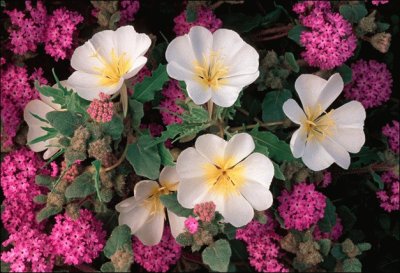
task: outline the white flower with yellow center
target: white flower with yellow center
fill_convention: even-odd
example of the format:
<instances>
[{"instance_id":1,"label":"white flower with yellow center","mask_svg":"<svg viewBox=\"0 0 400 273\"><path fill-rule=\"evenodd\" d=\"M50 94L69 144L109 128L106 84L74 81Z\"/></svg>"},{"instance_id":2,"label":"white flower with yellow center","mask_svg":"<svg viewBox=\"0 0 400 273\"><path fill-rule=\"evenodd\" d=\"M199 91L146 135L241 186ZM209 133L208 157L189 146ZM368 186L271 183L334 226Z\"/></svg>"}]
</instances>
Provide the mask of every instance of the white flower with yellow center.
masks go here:
<instances>
[{"instance_id":1,"label":"white flower with yellow center","mask_svg":"<svg viewBox=\"0 0 400 273\"><path fill-rule=\"evenodd\" d=\"M325 169L335 162L342 168L347 169L351 163L349 152L354 153L359 152L365 141L365 137L363 129L366 113L362 104L357 101L351 101L336 109L333 109L328 112L325 111L342 92L344 84L340 75L336 73L329 78L328 81L311 74L305 74L300 76L295 83L295 88L302 103L303 109L292 99L287 100L283 106L284 113L295 123L301 126L292 136L290 144L293 155L297 158L301 157L306 166L312 170L317 171Z\"/></svg>"},{"instance_id":2,"label":"white flower with yellow center","mask_svg":"<svg viewBox=\"0 0 400 273\"><path fill-rule=\"evenodd\" d=\"M100 92L110 95L119 91L123 85L124 81L136 75L139 71L147 62L147 58L143 56L150 46L151 42L150 38L145 34L138 34L132 26L124 26L119 28L115 31L107 30L96 33L92 38L83 45L75 49L71 59L71 65L76 71L69 77L68 82L81 97L91 101L99 96Z\"/></svg>"},{"instance_id":3,"label":"white flower with yellow center","mask_svg":"<svg viewBox=\"0 0 400 273\"><path fill-rule=\"evenodd\" d=\"M48 133L42 128L51 128L52 126L48 123L44 121L48 112L57 111L62 111L60 105L52 102L52 98L39 94L41 100L37 99L31 101L25 106L24 113L24 120L28 125L27 142L30 149L35 152L41 152L47 150L42 157L46 160L52 157L56 153L60 150L58 143L58 138L52 138L47 140L29 144L31 142L39 137L46 135Z\"/></svg>"},{"instance_id":4,"label":"white flower with yellow center","mask_svg":"<svg viewBox=\"0 0 400 273\"><path fill-rule=\"evenodd\" d=\"M169 194L177 189L179 182L175 167L165 167L160 174L160 186L156 181L146 180L141 181L136 184L134 190L134 196L126 199L116 205L116 210L120 213L119 218L119 225L127 224L131 229L131 233L138 237L141 242L146 245L154 245L159 243L162 237L164 227L165 213L165 208L159 199L161 195ZM184 217L180 217L168 210L167 211L172 234L175 238L184 231Z\"/></svg>"},{"instance_id":5,"label":"white flower with yellow center","mask_svg":"<svg viewBox=\"0 0 400 273\"><path fill-rule=\"evenodd\" d=\"M273 198L269 189L274 173L273 163L265 156L259 153L252 153L255 147L254 141L250 135L245 133L241 133L234 136L228 141L211 134L202 135L196 140L194 148L188 148L179 155L176 166L180 182L178 186L178 201L183 207L192 208L199 203L213 201L216 205L216 210L222 214L226 222L238 227L243 226L250 222L254 215L254 210L261 211L269 208L273 202Z\"/></svg>"},{"instance_id":6,"label":"white flower with yellow center","mask_svg":"<svg viewBox=\"0 0 400 273\"><path fill-rule=\"evenodd\" d=\"M241 37L234 31L226 29L220 29L212 33L206 28L199 26L191 27L190 33L176 38L168 45L166 52L166 58L168 62L167 71L170 77L181 81L185 81L189 97L198 105L206 103L210 100L216 104L223 107L228 107L234 104L244 86L249 85L257 79L259 75L259 55L255 49L243 41Z\"/></svg>"}]
</instances>

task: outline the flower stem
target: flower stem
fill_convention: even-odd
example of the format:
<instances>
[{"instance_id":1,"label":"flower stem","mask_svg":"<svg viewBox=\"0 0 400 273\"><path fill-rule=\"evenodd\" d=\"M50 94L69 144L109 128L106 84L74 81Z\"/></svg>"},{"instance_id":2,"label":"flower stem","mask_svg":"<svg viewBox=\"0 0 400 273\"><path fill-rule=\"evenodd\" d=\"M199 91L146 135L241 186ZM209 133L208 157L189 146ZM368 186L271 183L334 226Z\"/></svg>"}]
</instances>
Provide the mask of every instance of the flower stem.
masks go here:
<instances>
[{"instance_id":1,"label":"flower stem","mask_svg":"<svg viewBox=\"0 0 400 273\"><path fill-rule=\"evenodd\" d=\"M213 110L213 105L214 105L212 101L210 99L207 103L207 109L209 114L209 118L210 122L212 120Z\"/></svg>"},{"instance_id":2,"label":"flower stem","mask_svg":"<svg viewBox=\"0 0 400 273\"><path fill-rule=\"evenodd\" d=\"M120 91L120 99L122 106L123 110L123 114L124 118L127 116L128 106L128 99L127 88L125 83L123 83L123 84Z\"/></svg>"}]
</instances>

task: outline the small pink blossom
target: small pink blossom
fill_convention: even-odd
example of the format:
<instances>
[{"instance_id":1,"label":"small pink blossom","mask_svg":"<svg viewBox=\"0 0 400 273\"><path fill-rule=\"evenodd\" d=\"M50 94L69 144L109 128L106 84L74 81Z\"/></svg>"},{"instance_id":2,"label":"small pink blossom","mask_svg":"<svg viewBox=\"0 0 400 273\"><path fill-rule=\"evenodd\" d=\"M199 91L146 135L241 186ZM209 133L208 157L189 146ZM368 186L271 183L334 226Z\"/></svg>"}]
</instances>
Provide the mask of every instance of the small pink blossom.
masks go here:
<instances>
[{"instance_id":1,"label":"small pink blossom","mask_svg":"<svg viewBox=\"0 0 400 273\"><path fill-rule=\"evenodd\" d=\"M195 217L190 216L185 220L184 224L186 228L189 232L189 233L193 234L197 232L199 224Z\"/></svg>"},{"instance_id":2,"label":"small pink blossom","mask_svg":"<svg viewBox=\"0 0 400 273\"><path fill-rule=\"evenodd\" d=\"M179 86L179 82L175 80L171 80L166 87L162 90L162 94L164 97L160 104L160 111L164 125L168 125L178 123L178 124L182 123L182 119L177 115L181 115L184 111L182 107L176 104L176 100L184 100L185 96L182 92Z\"/></svg>"},{"instance_id":3,"label":"small pink blossom","mask_svg":"<svg viewBox=\"0 0 400 273\"><path fill-rule=\"evenodd\" d=\"M102 123L110 122L112 119L114 112L114 106L113 104L110 100L109 102L110 96L103 93L100 93L100 99L94 99L90 104L87 110L87 112L90 116L91 118L97 122Z\"/></svg>"},{"instance_id":4,"label":"small pink blossom","mask_svg":"<svg viewBox=\"0 0 400 273\"><path fill-rule=\"evenodd\" d=\"M399 145L399 140L400 136L399 132L400 130L399 126L399 122L395 120L393 120L392 123L394 125L386 124L382 129L382 134L387 137L389 146L392 151L396 154L399 154L400 150Z\"/></svg>"},{"instance_id":5,"label":"small pink blossom","mask_svg":"<svg viewBox=\"0 0 400 273\"><path fill-rule=\"evenodd\" d=\"M124 0L120 1L120 3L121 8L120 11L120 19L119 23L121 26L124 25L128 24L128 23L133 21L134 19L135 14L139 11L140 5L139 1L137 0Z\"/></svg>"},{"instance_id":6,"label":"small pink blossom","mask_svg":"<svg viewBox=\"0 0 400 273\"><path fill-rule=\"evenodd\" d=\"M399 176L392 171L382 173L381 178L385 185L385 189L377 192L377 196L381 203L380 205L386 212L398 211L400 210L399 205L399 189L400 185Z\"/></svg>"},{"instance_id":7,"label":"small pink blossom","mask_svg":"<svg viewBox=\"0 0 400 273\"><path fill-rule=\"evenodd\" d=\"M189 33L191 27L196 26L202 26L208 29L212 32L216 31L218 29L222 26L222 21L216 17L212 10L202 5L196 12L196 20L192 22L188 22L186 16L186 10L173 19L175 24L173 31L179 36Z\"/></svg>"},{"instance_id":8,"label":"small pink blossom","mask_svg":"<svg viewBox=\"0 0 400 273\"><path fill-rule=\"evenodd\" d=\"M336 241L339 239L343 232L343 227L341 219L336 214L336 222L331 231L326 233L327 232L323 232L319 229L318 225L316 225L313 233L313 236L315 240L327 239L331 239L332 241Z\"/></svg>"},{"instance_id":9,"label":"small pink blossom","mask_svg":"<svg viewBox=\"0 0 400 273\"><path fill-rule=\"evenodd\" d=\"M214 220L216 206L213 201L209 202L206 202L194 205L194 212L198 217L199 215L199 219L204 222L211 222L213 218Z\"/></svg>"},{"instance_id":10,"label":"small pink blossom","mask_svg":"<svg viewBox=\"0 0 400 273\"><path fill-rule=\"evenodd\" d=\"M389 3L389 0L372 0L372 4L376 6L383 4L385 4Z\"/></svg>"}]
</instances>

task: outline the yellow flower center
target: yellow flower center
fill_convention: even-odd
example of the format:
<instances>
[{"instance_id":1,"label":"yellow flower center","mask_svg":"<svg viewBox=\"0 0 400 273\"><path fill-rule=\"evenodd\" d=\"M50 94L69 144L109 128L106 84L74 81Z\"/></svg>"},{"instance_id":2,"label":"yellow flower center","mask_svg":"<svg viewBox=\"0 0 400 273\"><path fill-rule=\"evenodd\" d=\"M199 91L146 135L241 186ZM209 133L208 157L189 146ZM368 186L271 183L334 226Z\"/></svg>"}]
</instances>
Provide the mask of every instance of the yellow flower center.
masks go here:
<instances>
[{"instance_id":1,"label":"yellow flower center","mask_svg":"<svg viewBox=\"0 0 400 273\"><path fill-rule=\"evenodd\" d=\"M109 62L102 57L96 50L91 57L98 59L103 65L103 67L95 67L94 70L100 73L99 77L100 85L106 87L114 85L119 83L120 79L127 73L132 66L132 62L130 58L127 57L125 52L119 55L118 56L115 52L113 48L110 53L111 57L111 61Z\"/></svg>"},{"instance_id":2,"label":"yellow flower center","mask_svg":"<svg viewBox=\"0 0 400 273\"><path fill-rule=\"evenodd\" d=\"M226 159L222 159L216 160L217 164L207 164L204 166L206 177L206 181L210 189L214 192L225 196L233 194L238 194L240 188L244 183L244 178L243 176L244 170L243 166L238 166L238 164L231 166L232 158L228 158Z\"/></svg>"},{"instance_id":3,"label":"yellow flower center","mask_svg":"<svg viewBox=\"0 0 400 273\"><path fill-rule=\"evenodd\" d=\"M219 89L222 85L226 84L227 80L225 78L228 72L228 68L223 62L222 58L218 52L211 52L209 56L204 55L201 61L196 60L194 64L194 68L195 80L206 88L211 88L215 90Z\"/></svg>"},{"instance_id":4,"label":"yellow flower center","mask_svg":"<svg viewBox=\"0 0 400 273\"><path fill-rule=\"evenodd\" d=\"M307 133L307 139L308 141L315 138L319 141L321 141L327 137L332 135L336 124L333 118L332 119L333 109L328 113L322 111L321 105L320 104L313 109L309 107L305 107L306 119L302 123Z\"/></svg>"},{"instance_id":5,"label":"yellow flower center","mask_svg":"<svg viewBox=\"0 0 400 273\"><path fill-rule=\"evenodd\" d=\"M167 184L167 186L159 187L155 186L152 191L148 198L144 200L144 206L147 207L150 212L151 216L152 215L163 212L164 210L164 206L161 201L160 198L161 195L165 195L168 194L173 191L173 187L175 187L175 184Z\"/></svg>"}]
</instances>

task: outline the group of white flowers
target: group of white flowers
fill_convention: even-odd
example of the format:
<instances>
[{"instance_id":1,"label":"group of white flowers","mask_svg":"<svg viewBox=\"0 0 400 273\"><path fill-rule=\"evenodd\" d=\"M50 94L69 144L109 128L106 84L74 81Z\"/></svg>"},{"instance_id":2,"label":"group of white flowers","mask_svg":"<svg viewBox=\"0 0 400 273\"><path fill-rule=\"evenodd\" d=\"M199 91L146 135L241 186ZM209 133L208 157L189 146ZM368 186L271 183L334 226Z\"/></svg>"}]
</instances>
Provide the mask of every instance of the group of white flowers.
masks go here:
<instances>
[{"instance_id":1,"label":"group of white flowers","mask_svg":"<svg viewBox=\"0 0 400 273\"><path fill-rule=\"evenodd\" d=\"M239 227L251 222L255 210L260 211L268 209L273 204L273 198L269 188L274 175L274 168L272 163L265 155L253 152L255 145L251 136L246 133L235 134L229 141L212 134L206 134L197 138L194 148L188 148L179 155L175 167L165 167L160 174L159 182L147 180L141 181L135 185L134 196L124 200L115 207L120 212L119 223L128 225L136 236L146 245L155 245L161 240L165 217L165 209L160 200L160 196L177 190L177 200L184 208L193 208L195 204L209 201L213 201L226 222ZM350 153L358 153L366 140L363 129L366 113L360 102L352 101L336 109L327 110L343 90L343 80L339 74L334 74L327 80L311 74L303 74L295 81L295 88L302 104L302 109L295 100L290 99L284 103L283 110L289 119L301 126L293 134L290 145L294 158L301 158L306 166L312 170L317 171L325 169L335 162L346 170L350 164ZM171 41L166 51L167 71L170 77L186 83L188 96L198 105L214 103L222 107L229 107L234 104L243 88L256 80L259 75L259 56L256 50L244 41L236 32L222 28L212 33L204 27L197 26L192 28L188 34L178 37ZM91 100L99 97L100 92L110 95L119 92L121 97L126 95L125 81L137 74L148 60L144 55L152 44L148 35L137 33L132 26L124 26L114 31L108 30L97 33L83 45L76 49L71 59L71 66L76 70L65 83L84 99ZM49 125L36 117L44 118L47 112L61 109L58 105L54 105L49 98L41 96L41 100L33 100L26 107L24 117L29 126L28 142L45 134L43 127ZM30 145L31 149L37 152L47 150L43 158L49 158L58 150L51 140ZM184 218L167 211L172 233L175 237L184 230Z\"/></svg>"}]
</instances>

